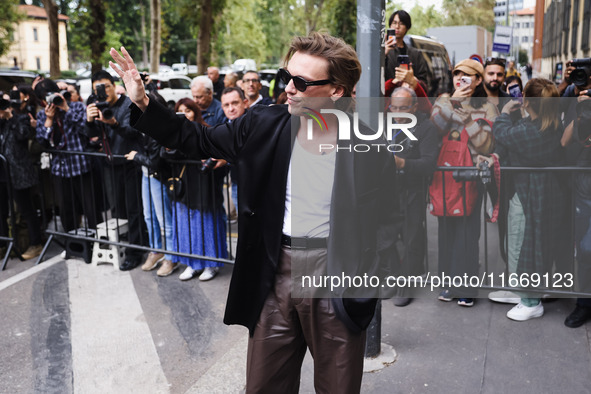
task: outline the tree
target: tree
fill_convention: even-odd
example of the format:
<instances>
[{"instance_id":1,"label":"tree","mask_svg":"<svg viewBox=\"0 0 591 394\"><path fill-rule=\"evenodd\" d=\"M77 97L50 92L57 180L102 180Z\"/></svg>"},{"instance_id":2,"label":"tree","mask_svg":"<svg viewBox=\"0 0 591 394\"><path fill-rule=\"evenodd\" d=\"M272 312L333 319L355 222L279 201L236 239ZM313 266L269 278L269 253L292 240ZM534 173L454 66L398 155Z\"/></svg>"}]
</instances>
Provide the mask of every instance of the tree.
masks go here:
<instances>
[{"instance_id":1,"label":"tree","mask_svg":"<svg viewBox=\"0 0 591 394\"><path fill-rule=\"evenodd\" d=\"M0 19L0 56L4 55L9 50L13 37L15 26L25 16L18 12L18 1L4 1L0 1L0 15L3 15Z\"/></svg>"},{"instance_id":2,"label":"tree","mask_svg":"<svg viewBox=\"0 0 591 394\"><path fill-rule=\"evenodd\" d=\"M451 26L475 25L483 27L491 32L494 31L495 26L493 9L495 4L495 0L443 0L443 8L446 12L447 16L444 25Z\"/></svg>"},{"instance_id":3,"label":"tree","mask_svg":"<svg viewBox=\"0 0 591 394\"><path fill-rule=\"evenodd\" d=\"M103 66L102 58L106 48L105 33L106 14L105 9L105 3L101 0L89 0L90 21L88 35L88 40L90 44L90 56L92 73L102 70Z\"/></svg>"},{"instance_id":4,"label":"tree","mask_svg":"<svg viewBox=\"0 0 591 394\"><path fill-rule=\"evenodd\" d=\"M151 28L150 53L150 71L156 73L159 71L161 41L161 4L160 0L150 0Z\"/></svg>"},{"instance_id":5,"label":"tree","mask_svg":"<svg viewBox=\"0 0 591 394\"><path fill-rule=\"evenodd\" d=\"M43 0L44 7L47 15L49 31L49 38L50 44L49 48L50 56L50 75L53 77L57 77L62 74L60 70L59 47L58 16L58 9L54 0Z\"/></svg>"}]
</instances>

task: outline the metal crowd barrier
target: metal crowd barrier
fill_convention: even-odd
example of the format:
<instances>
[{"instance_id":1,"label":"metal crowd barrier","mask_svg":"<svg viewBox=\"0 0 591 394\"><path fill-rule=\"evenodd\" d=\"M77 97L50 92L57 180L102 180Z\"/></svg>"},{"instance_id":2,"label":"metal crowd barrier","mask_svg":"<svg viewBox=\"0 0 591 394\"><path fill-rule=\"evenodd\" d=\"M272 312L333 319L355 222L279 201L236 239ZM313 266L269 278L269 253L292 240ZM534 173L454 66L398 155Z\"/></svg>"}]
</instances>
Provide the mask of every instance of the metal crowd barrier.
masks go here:
<instances>
[{"instance_id":1,"label":"metal crowd barrier","mask_svg":"<svg viewBox=\"0 0 591 394\"><path fill-rule=\"evenodd\" d=\"M179 243L173 246L166 244L166 238L164 234L164 228L161 229L163 247L158 249L148 246L147 232L139 231L139 243L131 243L128 236L119 232L119 226L117 222L117 240L98 238L88 233L94 230L93 226L89 225L88 214L84 209L90 209L98 213L97 224L111 219L115 220L128 219L129 215L117 213L123 211L129 213L131 209L139 210L141 221L145 217L142 205L142 173L141 166L135 162L127 161L123 155L107 155L103 153L54 150L46 150L52 155L60 155L65 158L65 162L72 162L70 158L77 155L89 158L92 163L92 170L87 174L86 186L90 186L91 201L75 201L82 206L73 205L71 219L77 224L75 228L62 230L57 218L59 215L63 225L64 220L63 213L57 211L58 202L52 206L52 223L46 231L49 236L44 248L36 263L41 262L50 244L55 241L65 248L64 241L74 240L91 243L98 242L103 245L110 245L134 249L146 252L155 252L190 258L195 258L229 264L233 264L232 224L228 215L221 211L224 207L214 210L214 224L219 215L224 215L226 219L226 238L229 258L221 258L194 253L191 246L189 253L179 252ZM108 180L116 179L115 173L118 166L133 166L136 170L130 170L125 182L135 185L136 200L130 202L126 194L126 188L116 184L107 184ZM181 166L201 166L201 161L187 160L166 160L172 164L173 172L178 177ZM65 190L74 201L75 195L85 195L84 181L75 185L70 182L69 189ZM200 194L195 196L186 190L186 201L197 201L208 197ZM229 179L227 175L224 180L227 202L230 200L229 189ZM183 218L175 217L173 208L172 226L177 226ZM45 178L43 182L53 182L56 177L52 175L50 179ZM107 195L110 187L115 201ZM125 207L119 207L117 202L125 201ZM213 195L209 197L216 201L220 196ZM55 187L53 201L58 201L56 194ZM163 195L165 191L161 189L161 200L165 200ZM157 220L154 214L151 220ZM144 223L150 226L154 223ZM80 220L84 216L86 220ZM118 160L118 164L113 163Z\"/></svg>"},{"instance_id":2,"label":"metal crowd barrier","mask_svg":"<svg viewBox=\"0 0 591 394\"><path fill-rule=\"evenodd\" d=\"M554 232L559 239L559 248L553 256L554 262L550 276L565 273L573 275L574 281L571 286L552 287L548 288L542 286L538 288L515 286L510 286L506 280L504 286L499 285L499 280L493 281L494 276L486 276L484 282L478 287L483 290L498 290L523 291L551 296L574 297L590 297L591 292L576 289L583 285L579 276L582 266L589 265L591 261L578 261L575 248L575 222L577 213L575 209L575 175L583 173L591 173L591 168L577 167L501 167L501 186L511 174L526 172L556 173L562 184L561 192L565 194L565 210L564 221L557 223ZM494 261L490 261L491 256L498 252L490 249L491 236L489 232L489 226L503 226L507 219L508 209L501 209L498 224L487 222L488 204L487 192L484 192L482 207L480 212L482 233L479 242L483 249L484 253L480 252L484 262L478 268L479 273L496 273L502 263L505 277L509 277L507 254L506 233L501 230L498 241L499 247L498 253L500 257ZM444 172L455 171L461 174L475 171L475 167L438 167L436 171ZM500 204L507 203L507 208L509 199L508 191L503 185L501 189ZM429 268L428 253L425 253L425 265ZM445 191L445 176L442 176L443 182L443 188ZM441 217L440 220L447 221L450 217ZM426 189L425 194L428 203L428 194ZM463 215L462 220L467 221L467 217ZM430 268L438 269L438 264ZM583 282L591 278L582 278ZM424 187L429 188L426 182Z\"/></svg>"}]
</instances>

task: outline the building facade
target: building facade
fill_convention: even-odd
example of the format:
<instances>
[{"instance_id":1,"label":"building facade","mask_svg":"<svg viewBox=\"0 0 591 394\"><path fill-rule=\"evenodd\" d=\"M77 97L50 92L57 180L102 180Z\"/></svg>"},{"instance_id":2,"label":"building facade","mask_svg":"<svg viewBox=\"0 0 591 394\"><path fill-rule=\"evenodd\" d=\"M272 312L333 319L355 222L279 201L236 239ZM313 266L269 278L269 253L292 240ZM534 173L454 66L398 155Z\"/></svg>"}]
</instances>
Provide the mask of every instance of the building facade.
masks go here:
<instances>
[{"instance_id":1,"label":"building facade","mask_svg":"<svg viewBox=\"0 0 591 394\"><path fill-rule=\"evenodd\" d=\"M541 76L559 81L563 76L561 71L569 60L577 58L591 58L591 0L545 0Z\"/></svg>"},{"instance_id":2,"label":"building facade","mask_svg":"<svg viewBox=\"0 0 591 394\"><path fill-rule=\"evenodd\" d=\"M534 19L535 9L534 7L511 12L511 26L513 27L512 48L515 48L515 59L518 60L517 54L519 49L526 50L529 64L532 62L532 55L534 39L535 17ZM526 64L520 64L523 66Z\"/></svg>"},{"instance_id":3,"label":"building facade","mask_svg":"<svg viewBox=\"0 0 591 394\"><path fill-rule=\"evenodd\" d=\"M14 32L12 45L9 50L4 56L0 58L0 67L17 67L23 70L29 70L48 71L50 67L49 38L49 29L47 15L44 8L30 5L19 5L18 10L26 15L26 19L20 21ZM60 61L60 69L65 70L69 69L67 42L66 25L69 18L61 13L58 17L58 26Z\"/></svg>"}]
</instances>

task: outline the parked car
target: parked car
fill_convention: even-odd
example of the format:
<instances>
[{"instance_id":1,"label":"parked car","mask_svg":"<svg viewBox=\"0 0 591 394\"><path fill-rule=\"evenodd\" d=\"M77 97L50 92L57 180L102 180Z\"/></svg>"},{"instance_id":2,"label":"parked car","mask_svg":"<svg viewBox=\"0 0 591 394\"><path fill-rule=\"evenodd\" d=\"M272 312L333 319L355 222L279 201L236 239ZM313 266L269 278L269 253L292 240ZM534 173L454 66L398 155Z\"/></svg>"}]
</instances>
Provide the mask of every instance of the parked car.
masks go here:
<instances>
[{"instance_id":1,"label":"parked car","mask_svg":"<svg viewBox=\"0 0 591 394\"><path fill-rule=\"evenodd\" d=\"M36 74L31 72L16 70L0 70L0 90L6 92L12 89L13 86L18 84L23 83L31 84L35 78Z\"/></svg>"},{"instance_id":2,"label":"parked car","mask_svg":"<svg viewBox=\"0 0 591 394\"><path fill-rule=\"evenodd\" d=\"M429 72L427 93L429 97L438 97L441 93L451 92L453 84L452 77L452 69L449 56L445 47L442 43L428 37L413 35L406 35L403 40L407 45L415 48L420 51L425 59Z\"/></svg>"},{"instance_id":3,"label":"parked car","mask_svg":"<svg viewBox=\"0 0 591 394\"><path fill-rule=\"evenodd\" d=\"M164 98L170 107L174 107L175 103L182 98L193 98L190 88L191 79L185 76L172 73L167 73L165 74L154 74L149 76L156 85L158 93Z\"/></svg>"},{"instance_id":4,"label":"parked car","mask_svg":"<svg viewBox=\"0 0 591 394\"><path fill-rule=\"evenodd\" d=\"M193 74L197 74L197 66L195 65L187 65L187 63L174 63L172 66L173 71L178 74L184 75Z\"/></svg>"}]
</instances>

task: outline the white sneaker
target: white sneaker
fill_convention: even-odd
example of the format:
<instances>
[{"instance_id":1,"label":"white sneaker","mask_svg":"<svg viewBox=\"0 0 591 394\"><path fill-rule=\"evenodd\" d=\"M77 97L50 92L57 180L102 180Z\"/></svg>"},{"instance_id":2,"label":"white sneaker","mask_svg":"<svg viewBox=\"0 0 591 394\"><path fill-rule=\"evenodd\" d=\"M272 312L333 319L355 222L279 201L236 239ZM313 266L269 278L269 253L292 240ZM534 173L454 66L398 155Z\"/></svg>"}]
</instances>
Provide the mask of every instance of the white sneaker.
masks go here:
<instances>
[{"instance_id":1,"label":"white sneaker","mask_svg":"<svg viewBox=\"0 0 591 394\"><path fill-rule=\"evenodd\" d=\"M508 318L516 321L525 321L530 319L535 318L541 317L544 313L544 309L541 302L538 305L531 307L526 306L520 302L514 307L506 313Z\"/></svg>"},{"instance_id":2,"label":"white sneaker","mask_svg":"<svg viewBox=\"0 0 591 394\"><path fill-rule=\"evenodd\" d=\"M197 271L188 266L179 277L180 280L183 281L189 280L195 277L198 273Z\"/></svg>"},{"instance_id":3,"label":"white sneaker","mask_svg":"<svg viewBox=\"0 0 591 394\"><path fill-rule=\"evenodd\" d=\"M206 267L203 272L199 277L200 282L201 281L207 281L212 279L217 275L219 271L219 267Z\"/></svg>"},{"instance_id":4,"label":"white sneaker","mask_svg":"<svg viewBox=\"0 0 591 394\"><path fill-rule=\"evenodd\" d=\"M521 298L516 294L510 291L495 291L488 294L488 299L495 302L513 304L518 304L521 302Z\"/></svg>"}]
</instances>

